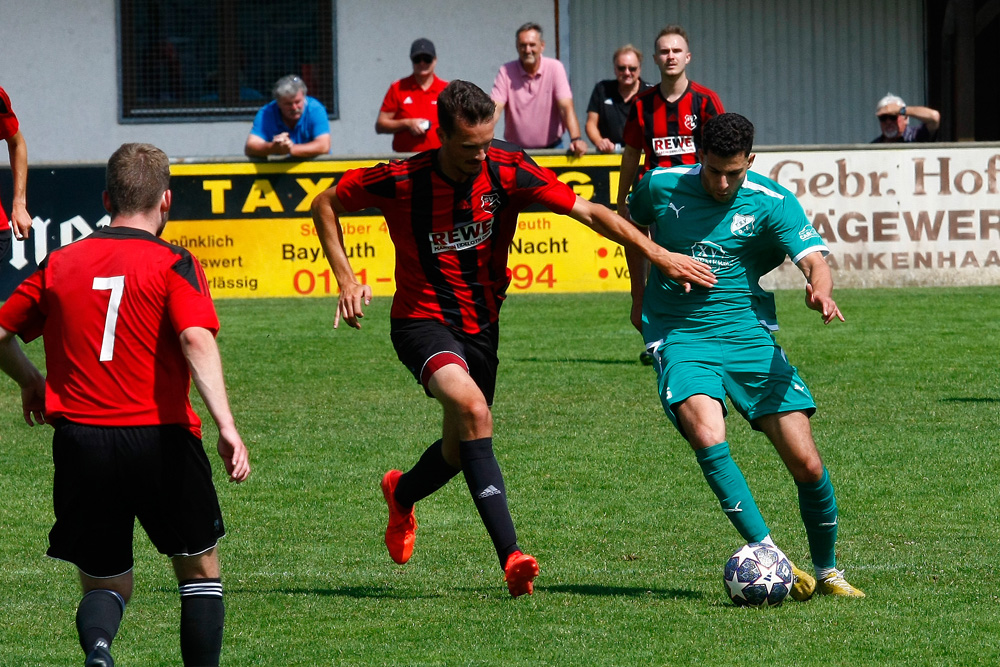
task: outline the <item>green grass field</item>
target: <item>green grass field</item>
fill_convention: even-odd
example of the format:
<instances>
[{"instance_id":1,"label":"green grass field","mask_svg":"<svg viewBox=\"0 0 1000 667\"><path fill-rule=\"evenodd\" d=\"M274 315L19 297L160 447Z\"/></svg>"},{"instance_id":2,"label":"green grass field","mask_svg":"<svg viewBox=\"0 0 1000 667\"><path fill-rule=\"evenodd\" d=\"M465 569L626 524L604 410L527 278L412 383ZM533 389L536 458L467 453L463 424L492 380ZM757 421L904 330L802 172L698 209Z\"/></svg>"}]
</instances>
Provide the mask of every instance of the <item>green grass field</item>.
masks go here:
<instances>
[{"instance_id":1,"label":"green grass field","mask_svg":"<svg viewBox=\"0 0 1000 667\"><path fill-rule=\"evenodd\" d=\"M998 494L1000 288L841 290L837 296L848 322L824 327L795 291L778 293L782 344L818 399L814 429L837 491L840 510L839 562L869 598L860 601L820 598L767 610L737 609L727 601L721 575L724 561L742 542L721 512L690 451L661 413L650 368L639 366L640 337L628 327L626 295L512 296L502 322L495 440L521 545L542 564L534 596L510 599L492 548L461 478L418 506L420 528L414 557L405 567L392 564L381 541L386 512L377 483L385 469L409 467L439 431L440 413L396 360L387 335L388 298L372 302L362 331L332 330L333 300L220 301L220 339L237 424L251 450L253 474L243 486L225 484L210 423L205 431L229 532L221 547L227 603L225 665L635 665L648 664L927 665L1000 664L1000 600ZM15 384L0 377L0 665L82 665L73 621L78 594L73 566L43 558L51 521L50 429L23 426ZM177 590L167 562L139 531L136 538L136 591L113 647L121 666L179 664ZM729 440L779 544L799 565L809 565L792 481L765 439L731 414Z\"/></svg>"}]
</instances>

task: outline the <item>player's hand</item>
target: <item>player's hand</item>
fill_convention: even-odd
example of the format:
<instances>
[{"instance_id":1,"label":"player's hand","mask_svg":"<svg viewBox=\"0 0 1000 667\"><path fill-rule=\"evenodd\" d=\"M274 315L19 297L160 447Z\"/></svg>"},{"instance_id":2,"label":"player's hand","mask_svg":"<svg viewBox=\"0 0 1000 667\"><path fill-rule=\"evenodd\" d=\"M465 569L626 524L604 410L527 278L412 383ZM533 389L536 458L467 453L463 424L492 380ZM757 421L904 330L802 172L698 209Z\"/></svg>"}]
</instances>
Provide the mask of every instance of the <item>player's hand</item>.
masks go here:
<instances>
[{"instance_id":1,"label":"player's hand","mask_svg":"<svg viewBox=\"0 0 1000 667\"><path fill-rule=\"evenodd\" d=\"M29 426L40 425L47 423L47 417L45 411L45 381L42 379L39 381L21 389L22 408L25 421Z\"/></svg>"},{"instance_id":2,"label":"player's hand","mask_svg":"<svg viewBox=\"0 0 1000 667\"><path fill-rule=\"evenodd\" d=\"M609 139L605 137L600 140L596 145L597 150L601 153L606 154L610 154L615 152L615 144Z\"/></svg>"},{"instance_id":3,"label":"player's hand","mask_svg":"<svg viewBox=\"0 0 1000 667\"><path fill-rule=\"evenodd\" d=\"M714 286L717 280L714 274L708 265L687 255L665 251L649 258L666 276L683 287L685 292L691 292L692 284L707 288Z\"/></svg>"},{"instance_id":4,"label":"player's hand","mask_svg":"<svg viewBox=\"0 0 1000 667\"><path fill-rule=\"evenodd\" d=\"M217 449L232 482L238 483L244 481L250 473L250 466L247 450L234 426L220 428Z\"/></svg>"},{"instance_id":5,"label":"player's hand","mask_svg":"<svg viewBox=\"0 0 1000 667\"><path fill-rule=\"evenodd\" d=\"M19 240L24 240L29 237L33 221L26 209L23 205L14 204L12 208L11 224L15 238Z\"/></svg>"},{"instance_id":6,"label":"player's hand","mask_svg":"<svg viewBox=\"0 0 1000 667\"><path fill-rule=\"evenodd\" d=\"M641 295L639 298L633 298L630 316L630 321L640 334L642 333L642 305L643 303Z\"/></svg>"},{"instance_id":7,"label":"player's hand","mask_svg":"<svg viewBox=\"0 0 1000 667\"><path fill-rule=\"evenodd\" d=\"M807 282L805 299L807 307L821 313L825 325L829 324L836 318L843 322L845 320L834 300L830 296L820 295L815 293L812 285Z\"/></svg>"},{"instance_id":8,"label":"player's hand","mask_svg":"<svg viewBox=\"0 0 1000 667\"><path fill-rule=\"evenodd\" d=\"M341 317L350 326L357 329L362 328L358 320L364 317L363 306L367 306L370 302L372 297L371 287L366 284L362 285L355 283L341 288L333 328L338 328Z\"/></svg>"}]
</instances>

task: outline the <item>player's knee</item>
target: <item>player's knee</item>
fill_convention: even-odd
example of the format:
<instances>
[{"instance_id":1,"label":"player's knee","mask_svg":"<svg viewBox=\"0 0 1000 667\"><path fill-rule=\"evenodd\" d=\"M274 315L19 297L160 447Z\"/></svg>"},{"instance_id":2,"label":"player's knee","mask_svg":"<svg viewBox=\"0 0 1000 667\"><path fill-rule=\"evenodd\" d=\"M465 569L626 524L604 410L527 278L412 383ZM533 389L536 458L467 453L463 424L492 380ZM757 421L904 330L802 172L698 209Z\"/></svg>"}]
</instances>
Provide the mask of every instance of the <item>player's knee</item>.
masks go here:
<instances>
[{"instance_id":1,"label":"player's knee","mask_svg":"<svg viewBox=\"0 0 1000 667\"><path fill-rule=\"evenodd\" d=\"M460 406L460 415L463 422L469 425L479 428L486 428L492 426L492 415L489 407L484 400L482 400L477 397L462 402Z\"/></svg>"},{"instance_id":2,"label":"player's knee","mask_svg":"<svg viewBox=\"0 0 1000 667\"><path fill-rule=\"evenodd\" d=\"M819 456L793 462L788 468L796 482L807 484L813 484L821 480L823 476L824 466Z\"/></svg>"}]
</instances>

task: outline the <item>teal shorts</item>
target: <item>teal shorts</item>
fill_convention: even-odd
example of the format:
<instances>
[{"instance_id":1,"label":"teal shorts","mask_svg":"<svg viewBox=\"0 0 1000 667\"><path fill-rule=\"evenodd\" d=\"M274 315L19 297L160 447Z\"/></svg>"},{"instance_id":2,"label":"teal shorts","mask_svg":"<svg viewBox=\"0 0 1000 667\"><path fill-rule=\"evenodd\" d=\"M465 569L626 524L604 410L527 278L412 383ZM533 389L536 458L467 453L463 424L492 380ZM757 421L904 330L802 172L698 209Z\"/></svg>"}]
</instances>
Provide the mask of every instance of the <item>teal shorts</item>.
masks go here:
<instances>
[{"instance_id":1,"label":"teal shorts","mask_svg":"<svg viewBox=\"0 0 1000 667\"><path fill-rule=\"evenodd\" d=\"M771 334L763 326L726 336L709 336L670 331L665 338L647 345L654 356L660 400L668 417L681 432L673 406L696 394L705 394L718 400L722 406L724 414L728 413L724 400L727 395L735 409L753 425L754 420L765 415L800 410L811 416L816 408L812 395Z\"/></svg>"}]
</instances>

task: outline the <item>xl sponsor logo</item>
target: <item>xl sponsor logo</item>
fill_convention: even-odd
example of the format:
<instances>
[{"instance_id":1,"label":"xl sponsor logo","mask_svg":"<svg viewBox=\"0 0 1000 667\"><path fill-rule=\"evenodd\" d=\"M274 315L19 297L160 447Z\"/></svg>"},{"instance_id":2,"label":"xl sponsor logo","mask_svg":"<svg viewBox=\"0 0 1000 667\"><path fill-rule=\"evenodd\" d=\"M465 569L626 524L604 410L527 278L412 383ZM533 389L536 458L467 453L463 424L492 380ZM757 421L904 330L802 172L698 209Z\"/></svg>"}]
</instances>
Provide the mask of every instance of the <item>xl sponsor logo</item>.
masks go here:
<instances>
[{"instance_id":1,"label":"xl sponsor logo","mask_svg":"<svg viewBox=\"0 0 1000 667\"><path fill-rule=\"evenodd\" d=\"M686 154L692 154L696 152L693 136L669 136L667 137L657 137L652 140L653 151L658 156L662 157Z\"/></svg>"},{"instance_id":2,"label":"xl sponsor logo","mask_svg":"<svg viewBox=\"0 0 1000 667\"><path fill-rule=\"evenodd\" d=\"M476 222L445 232L433 232L429 234L429 238L433 253L437 254L449 251L457 251L477 246L491 236L494 218L483 221Z\"/></svg>"}]
</instances>

